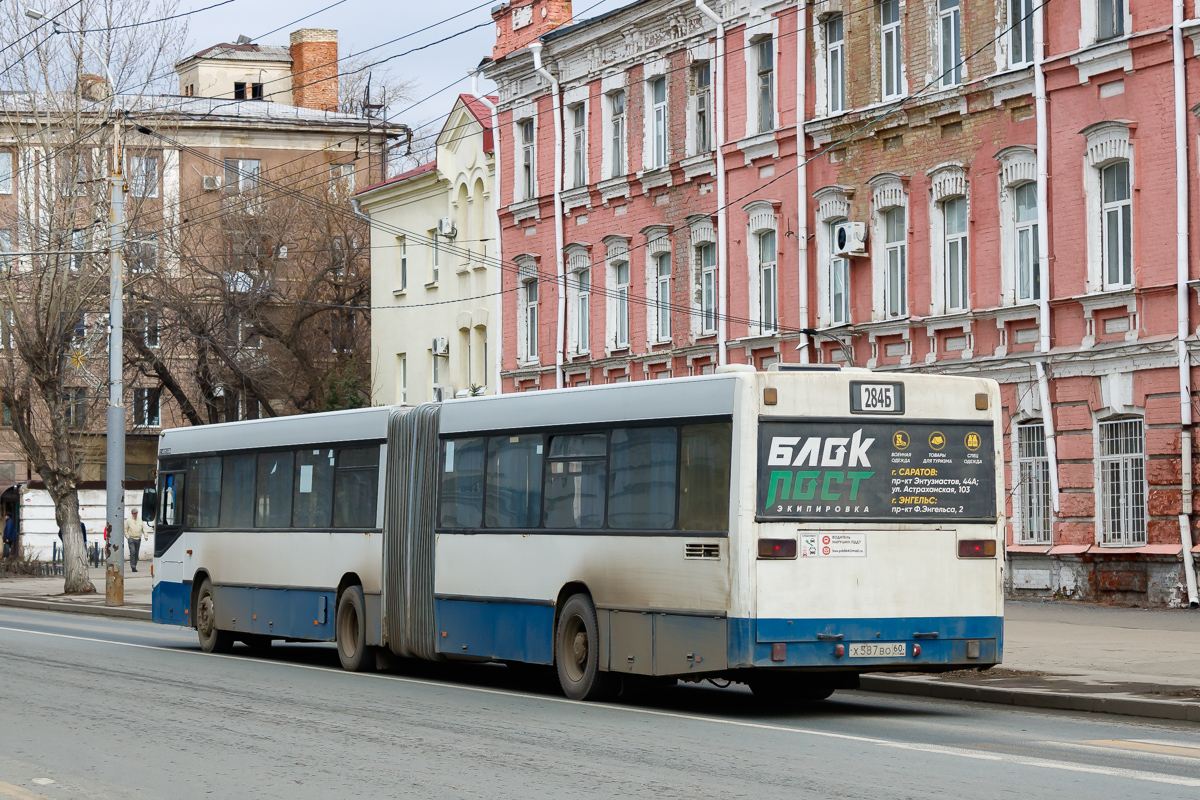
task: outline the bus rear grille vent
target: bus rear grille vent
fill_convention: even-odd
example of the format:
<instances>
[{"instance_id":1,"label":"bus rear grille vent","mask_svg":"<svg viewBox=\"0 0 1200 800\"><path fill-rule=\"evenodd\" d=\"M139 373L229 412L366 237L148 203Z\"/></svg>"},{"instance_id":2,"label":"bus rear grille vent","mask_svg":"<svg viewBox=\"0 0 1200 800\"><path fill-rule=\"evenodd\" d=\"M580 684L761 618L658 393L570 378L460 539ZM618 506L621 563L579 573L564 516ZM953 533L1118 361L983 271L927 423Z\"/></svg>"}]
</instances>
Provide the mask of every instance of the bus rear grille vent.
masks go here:
<instances>
[{"instance_id":1,"label":"bus rear grille vent","mask_svg":"<svg viewBox=\"0 0 1200 800\"><path fill-rule=\"evenodd\" d=\"M720 545L715 543L710 544L704 543L685 543L685 558L692 559L720 559Z\"/></svg>"}]
</instances>

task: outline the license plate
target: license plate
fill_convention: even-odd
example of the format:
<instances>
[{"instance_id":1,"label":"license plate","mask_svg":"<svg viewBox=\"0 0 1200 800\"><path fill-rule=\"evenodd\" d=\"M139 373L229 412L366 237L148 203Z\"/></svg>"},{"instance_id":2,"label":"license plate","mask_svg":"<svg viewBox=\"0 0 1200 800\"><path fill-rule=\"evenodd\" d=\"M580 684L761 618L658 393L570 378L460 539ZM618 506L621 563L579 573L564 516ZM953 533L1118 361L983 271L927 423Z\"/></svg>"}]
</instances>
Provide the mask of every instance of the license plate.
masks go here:
<instances>
[{"instance_id":1,"label":"license plate","mask_svg":"<svg viewBox=\"0 0 1200 800\"><path fill-rule=\"evenodd\" d=\"M905 657L907 653L907 643L862 643L849 645L849 657L854 658L884 658Z\"/></svg>"},{"instance_id":2,"label":"license plate","mask_svg":"<svg viewBox=\"0 0 1200 800\"><path fill-rule=\"evenodd\" d=\"M897 383L863 382L854 381L851 385L851 409L852 413L897 414L903 413L904 409L903 384Z\"/></svg>"}]
</instances>

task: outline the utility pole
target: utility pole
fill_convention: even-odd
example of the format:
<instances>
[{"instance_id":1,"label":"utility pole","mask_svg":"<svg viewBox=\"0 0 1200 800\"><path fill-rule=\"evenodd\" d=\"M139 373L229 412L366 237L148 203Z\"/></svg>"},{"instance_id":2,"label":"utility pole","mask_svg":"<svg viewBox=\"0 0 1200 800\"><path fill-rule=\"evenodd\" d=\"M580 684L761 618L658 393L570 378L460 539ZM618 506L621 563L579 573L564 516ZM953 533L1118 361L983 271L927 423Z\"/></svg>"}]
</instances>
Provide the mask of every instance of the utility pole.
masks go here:
<instances>
[{"instance_id":1,"label":"utility pole","mask_svg":"<svg viewBox=\"0 0 1200 800\"><path fill-rule=\"evenodd\" d=\"M115 86L110 84L114 102L114 126L112 164L110 168L110 243L111 251L109 329L109 400L107 408L106 455L106 518L109 530L106 548L105 605L110 606L124 605L124 489L126 409L123 403L123 269L124 179L122 166L120 110L115 108Z\"/></svg>"}]
</instances>

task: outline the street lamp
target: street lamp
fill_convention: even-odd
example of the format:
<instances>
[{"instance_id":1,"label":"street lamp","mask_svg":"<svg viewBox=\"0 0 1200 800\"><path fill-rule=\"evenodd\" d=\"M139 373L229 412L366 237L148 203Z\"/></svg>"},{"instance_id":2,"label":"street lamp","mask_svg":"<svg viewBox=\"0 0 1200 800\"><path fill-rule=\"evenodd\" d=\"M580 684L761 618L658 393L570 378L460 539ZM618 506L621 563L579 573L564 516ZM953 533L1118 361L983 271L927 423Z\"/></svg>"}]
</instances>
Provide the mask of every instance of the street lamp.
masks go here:
<instances>
[{"instance_id":1,"label":"street lamp","mask_svg":"<svg viewBox=\"0 0 1200 800\"><path fill-rule=\"evenodd\" d=\"M106 424L106 519L109 531L106 547L106 606L123 606L124 529L124 496L126 408L123 404L123 229L124 183L121 153L121 114L116 107L116 84L106 59L82 35L79 40L102 63L108 83L110 107L114 120L113 148L109 179L110 185L110 236L109 381L110 385ZM34 21L46 19L46 14L28 7L24 14ZM54 35L64 31L56 19L50 19Z\"/></svg>"}]
</instances>

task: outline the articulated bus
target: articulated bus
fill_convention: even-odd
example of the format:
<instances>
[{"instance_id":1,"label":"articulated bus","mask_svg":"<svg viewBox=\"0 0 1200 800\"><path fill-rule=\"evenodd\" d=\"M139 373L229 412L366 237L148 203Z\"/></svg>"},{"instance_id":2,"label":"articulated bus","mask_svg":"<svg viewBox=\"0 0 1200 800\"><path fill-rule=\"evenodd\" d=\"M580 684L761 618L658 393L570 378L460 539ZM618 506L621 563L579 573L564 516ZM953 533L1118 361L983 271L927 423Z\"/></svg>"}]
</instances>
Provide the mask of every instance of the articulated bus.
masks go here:
<instances>
[{"instance_id":1,"label":"articulated bus","mask_svg":"<svg viewBox=\"0 0 1200 800\"><path fill-rule=\"evenodd\" d=\"M986 668L1001 661L1003 635L1001 430L998 385L986 379L814 368L757 372L749 367L722 367L715 375L465 399L411 407L384 407L167 430L159 438L157 489L145 498L147 516L156 519L153 620L196 629L204 651L228 651L238 641L259 649L275 640L335 642L342 667L373 670L378 656L552 665L568 698L597 699L628 683L728 678L780 702L822 699L868 672Z\"/></svg>"}]
</instances>

